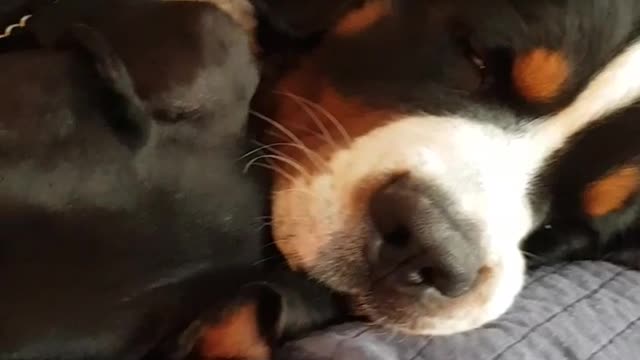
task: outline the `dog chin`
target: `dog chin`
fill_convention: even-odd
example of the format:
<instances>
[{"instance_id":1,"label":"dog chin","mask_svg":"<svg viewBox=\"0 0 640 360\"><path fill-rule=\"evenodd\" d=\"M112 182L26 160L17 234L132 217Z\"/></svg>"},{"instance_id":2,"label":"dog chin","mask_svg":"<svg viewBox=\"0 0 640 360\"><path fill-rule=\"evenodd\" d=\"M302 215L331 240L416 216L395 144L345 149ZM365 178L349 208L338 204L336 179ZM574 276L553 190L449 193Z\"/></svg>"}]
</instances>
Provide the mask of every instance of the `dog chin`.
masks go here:
<instances>
[{"instance_id":1,"label":"dog chin","mask_svg":"<svg viewBox=\"0 0 640 360\"><path fill-rule=\"evenodd\" d=\"M456 298L449 298L441 295L436 291L427 291L419 302L411 297L406 297L396 294L390 294L375 286L363 271L365 266L353 261L342 267L334 267L330 270L317 268L309 271L312 276L334 290L345 294L351 301L354 313L367 319L374 325L411 335L445 336L466 332L482 327L504 315L512 306L523 286L525 278L525 260L518 248L502 254L482 269L473 289L463 296Z\"/></svg>"}]
</instances>

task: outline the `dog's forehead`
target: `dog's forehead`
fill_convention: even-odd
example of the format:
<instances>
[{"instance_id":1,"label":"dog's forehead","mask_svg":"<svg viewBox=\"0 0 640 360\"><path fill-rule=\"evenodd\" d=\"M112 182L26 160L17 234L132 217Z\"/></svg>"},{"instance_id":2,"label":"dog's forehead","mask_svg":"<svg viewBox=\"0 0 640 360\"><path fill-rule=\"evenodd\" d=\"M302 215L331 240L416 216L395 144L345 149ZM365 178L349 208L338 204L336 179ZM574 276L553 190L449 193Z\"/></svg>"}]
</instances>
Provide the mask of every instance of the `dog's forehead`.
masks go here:
<instances>
[{"instance_id":1,"label":"dog's forehead","mask_svg":"<svg viewBox=\"0 0 640 360\"><path fill-rule=\"evenodd\" d=\"M304 55L291 71L286 72L275 87L278 93L285 94L270 111L282 126L292 129L310 147L333 154L312 132L299 130L305 128L314 129L323 118L339 123L340 130L328 125L328 132L345 132L355 139L411 116L447 123L451 117L462 117L473 123L518 134L547 115L556 113L572 103L590 81L630 40L624 34L633 34L634 19L639 18L636 5L623 12L626 1L568 1L559 3L549 0L539 2L488 0L481 6L471 1L457 0L445 1L371 0L343 17L314 50ZM483 58L485 70L475 62L474 53ZM601 13L615 25L607 26L599 17ZM415 123L416 127L429 128L433 122ZM324 115L312 117L314 111L319 111ZM303 153L296 160L306 161ZM313 104L300 105L307 99ZM497 13L501 21L493 21Z\"/></svg>"},{"instance_id":2,"label":"dog's forehead","mask_svg":"<svg viewBox=\"0 0 640 360\"><path fill-rule=\"evenodd\" d=\"M484 104L490 102L532 108L538 111L553 111L567 105L593 75L623 46L638 17L637 5L632 5L627 1L543 1L539 2L491 0L481 2L465 0L442 1L372 0L346 14L329 33L328 37L307 60L342 96L353 96L377 106L409 108L436 114L459 109L469 101ZM479 69L471 54L478 54L484 61L485 69Z\"/></svg>"},{"instance_id":3,"label":"dog's forehead","mask_svg":"<svg viewBox=\"0 0 640 360\"><path fill-rule=\"evenodd\" d=\"M304 58L300 72L308 71L308 76L302 77L322 78L323 82L342 97L355 98L369 106L389 110L415 110L437 115L453 109L460 110L460 105L480 90L483 84L482 75L466 55L465 49L456 39L455 28L458 24L454 8L443 2L373 0L347 13L329 32L327 36L314 52Z\"/></svg>"}]
</instances>

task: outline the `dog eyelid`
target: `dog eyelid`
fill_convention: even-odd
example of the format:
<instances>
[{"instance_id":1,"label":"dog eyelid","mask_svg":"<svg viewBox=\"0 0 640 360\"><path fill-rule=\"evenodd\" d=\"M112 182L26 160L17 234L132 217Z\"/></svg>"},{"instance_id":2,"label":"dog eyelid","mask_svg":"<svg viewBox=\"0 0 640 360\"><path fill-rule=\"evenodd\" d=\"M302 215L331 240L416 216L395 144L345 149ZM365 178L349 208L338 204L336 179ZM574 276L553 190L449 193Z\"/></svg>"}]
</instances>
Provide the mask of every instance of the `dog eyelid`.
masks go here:
<instances>
[{"instance_id":1,"label":"dog eyelid","mask_svg":"<svg viewBox=\"0 0 640 360\"><path fill-rule=\"evenodd\" d=\"M486 70L486 65L484 61L481 57L474 53L471 53L469 56L470 59L478 69L482 71Z\"/></svg>"},{"instance_id":2,"label":"dog eyelid","mask_svg":"<svg viewBox=\"0 0 640 360\"><path fill-rule=\"evenodd\" d=\"M464 45L465 56L468 58L479 71L484 72L487 68L487 66L484 58L483 58L470 39L466 39Z\"/></svg>"},{"instance_id":3,"label":"dog eyelid","mask_svg":"<svg viewBox=\"0 0 640 360\"><path fill-rule=\"evenodd\" d=\"M479 71L484 75L484 73L487 69L487 65L485 60L474 44L469 32L464 25L460 25L455 28L453 34L454 40L462 51L463 54L476 68Z\"/></svg>"},{"instance_id":4,"label":"dog eyelid","mask_svg":"<svg viewBox=\"0 0 640 360\"><path fill-rule=\"evenodd\" d=\"M485 60L478 49L474 46L473 41L466 33L463 35L456 36L456 41L461 49L462 50L462 54L467 60L471 62L476 69L484 76L487 69L487 65Z\"/></svg>"}]
</instances>

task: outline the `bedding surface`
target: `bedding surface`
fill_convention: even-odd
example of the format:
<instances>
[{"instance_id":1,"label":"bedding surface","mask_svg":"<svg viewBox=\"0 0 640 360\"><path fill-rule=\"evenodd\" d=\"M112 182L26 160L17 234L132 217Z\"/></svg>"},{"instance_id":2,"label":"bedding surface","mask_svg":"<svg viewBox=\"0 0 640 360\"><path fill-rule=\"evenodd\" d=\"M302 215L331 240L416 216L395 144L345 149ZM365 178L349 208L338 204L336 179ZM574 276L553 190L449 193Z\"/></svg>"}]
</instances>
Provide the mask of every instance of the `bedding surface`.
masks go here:
<instances>
[{"instance_id":1,"label":"bedding surface","mask_svg":"<svg viewBox=\"0 0 640 360\"><path fill-rule=\"evenodd\" d=\"M551 360L560 359L583 360L640 360L640 273L621 268L607 263L584 262L572 264L566 264L541 269L529 275L528 283L512 310L499 320L481 329L464 334L448 337L410 337L359 324L343 325L311 336L286 346L277 357L283 360L452 360Z\"/></svg>"}]
</instances>

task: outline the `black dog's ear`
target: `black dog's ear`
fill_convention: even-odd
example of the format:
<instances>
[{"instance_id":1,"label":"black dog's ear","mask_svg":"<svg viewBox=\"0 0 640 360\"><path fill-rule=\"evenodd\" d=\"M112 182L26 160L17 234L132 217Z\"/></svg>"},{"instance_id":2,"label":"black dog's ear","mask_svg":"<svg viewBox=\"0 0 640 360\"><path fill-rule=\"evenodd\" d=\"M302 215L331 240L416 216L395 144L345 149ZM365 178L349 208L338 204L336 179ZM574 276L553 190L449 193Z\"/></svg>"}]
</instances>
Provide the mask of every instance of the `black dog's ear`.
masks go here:
<instances>
[{"instance_id":1,"label":"black dog's ear","mask_svg":"<svg viewBox=\"0 0 640 360\"><path fill-rule=\"evenodd\" d=\"M68 46L84 54L94 66L97 73L105 88L105 98L109 112L109 125L124 143L131 148L138 148L144 145L147 141L152 123L151 117L146 110L144 104L135 91L134 83L125 65L121 59L111 47L104 36L94 28L83 24L74 24L70 28L61 39L64 47Z\"/></svg>"},{"instance_id":2,"label":"black dog's ear","mask_svg":"<svg viewBox=\"0 0 640 360\"><path fill-rule=\"evenodd\" d=\"M338 21L353 8L362 4L365 0L251 0L254 6L260 19L282 32L294 37L303 38L311 36L329 30Z\"/></svg>"}]
</instances>

